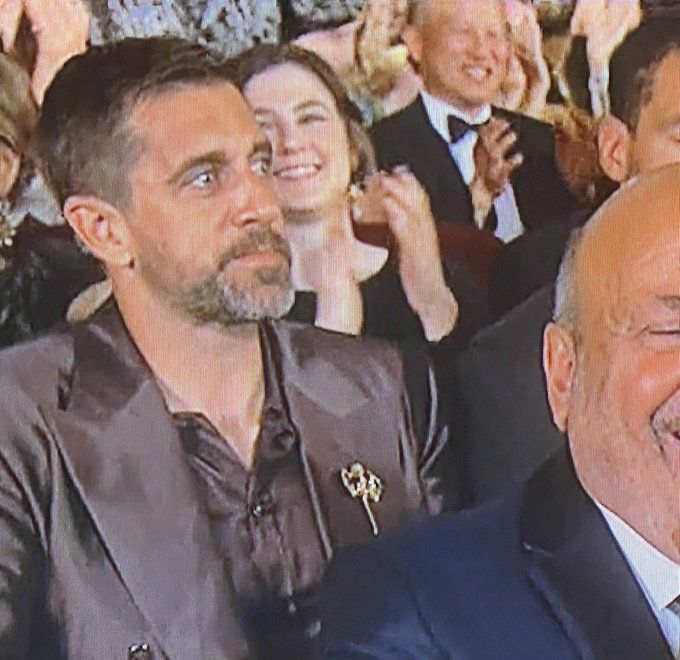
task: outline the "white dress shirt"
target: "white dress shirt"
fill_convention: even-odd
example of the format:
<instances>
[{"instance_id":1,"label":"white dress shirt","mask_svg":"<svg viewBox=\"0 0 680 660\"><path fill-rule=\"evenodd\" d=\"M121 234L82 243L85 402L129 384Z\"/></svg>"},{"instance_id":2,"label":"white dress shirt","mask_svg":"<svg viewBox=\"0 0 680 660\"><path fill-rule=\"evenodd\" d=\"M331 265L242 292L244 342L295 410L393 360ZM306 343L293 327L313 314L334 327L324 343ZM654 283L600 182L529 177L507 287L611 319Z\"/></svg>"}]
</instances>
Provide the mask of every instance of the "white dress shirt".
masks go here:
<instances>
[{"instance_id":1,"label":"white dress shirt","mask_svg":"<svg viewBox=\"0 0 680 660\"><path fill-rule=\"evenodd\" d=\"M608 525L612 534L623 553L653 612L671 649L674 658L678 658L680 653L680 616L669 609L669 605L680 596L680 565L660 552L618 516L600 504L596 502Z\"/></svg>"},{"instance_id":2,"label":"white dress shirt","mask_svg":"<svg viewBox=\"0 0 680 660\"><path fill-rule=\"evenodd\" d=\"M451 156L459 170L465 183L469 186L475 174L474 150L478 137L476 131L469 131L456 143L451 144L448 126L448 115L453 115L471 124L483 124L491 118L491 105L486 105L476 115L472 115L450 105L424 91L421 94L426 112L432 126L448 144ZM495 199L494 206L498 222L495 234L499 239L506 243L521 235L524 231L512 186L508 184L504 191Z\"/></svg>"}]
</instances>

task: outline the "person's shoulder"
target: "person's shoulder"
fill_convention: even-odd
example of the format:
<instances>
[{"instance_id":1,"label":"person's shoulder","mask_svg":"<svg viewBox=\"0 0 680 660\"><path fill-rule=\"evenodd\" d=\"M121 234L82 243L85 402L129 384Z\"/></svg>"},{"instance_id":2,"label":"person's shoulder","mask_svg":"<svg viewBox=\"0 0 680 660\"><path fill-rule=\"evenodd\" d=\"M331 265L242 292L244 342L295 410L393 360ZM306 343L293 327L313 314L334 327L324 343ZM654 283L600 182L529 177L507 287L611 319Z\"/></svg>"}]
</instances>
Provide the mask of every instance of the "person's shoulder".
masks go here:
<instances>
[{"instance_id":1,"label":"person's shoulder","mask_svg":"<svg viewBox=\"0 0 680 660\"><path fill-rule=\"evenodd\" d=\"M50 418L59 407L62 388L68 384L73 352L72 347L72 338L69 332L53 332L38 338L3 349L0 353L0 448L1 463L0 479L4 479L6 470L11 472L13 480L19 480L25 489L34 491L34 497L47 493L53 453Z\"/></svg>"},{"instance_id":2,"label":"person's shoulder","mask_svg":"<svg viewBox=\"0 0 680 660\"><path fill-rule=\"evenodd\" d=\"M494 108L493 114L497 117L506 120L517 134L519 139L520 147L525 151L530 148L530 154L538 154L549 155L552 159L555 147L555 136L553 128L549 123L518 113L500 109Z\"/></svg>"},{"instance_id":3,"label":"person's shoulder","mask_svg":"<svg viewBox=\"0 0 680 660\"><path fill-rule=\"evenodd\" d=\"M365 335L356 336L324 329L310 324L293 321L282 320L274 323L279 338L284 338L301 361L314 357L320 357L352 369L368 369L375 367L389 365L393 366L402 365L402 353L391 343L382 339Z\"/></svg>"},{"instance_id":4,"label":"person's shoulder","mask_svg":"<svg viewBox=\"0 0 680 660\"><path fill-rule=\"evenodd\" d=\"M470 351L480 352L493 351L499 349L516 349L528 345L532 347L539 345L543 329L551 317L552 307L552 285L548 285L537 291L526 300L511 310L499 320L477 333L470 343Z\"/></svg>"},{"instance_id":5,"label":"person's shoulder","mask_svg":"<svg viewBox=\"0 0 680 660\"><path fill-rule=\"evenodd\" d=\"M514 126L519 128L520 130L533 132L553 137L553 128L549 123L523 114L498 108L494 108L493 112L494 116L504 119Z\"/></svg>"},{"instance_id":6,"label":"person's shoulder","mask_svg":"<svg viewBox=\"0 0 680 660\"><path fill-rule=\"evenodd\" d=\"M428 556L439 555L447 557L447 563L453 561L459 566L469 566L480 561L496 561L495 553L501 554L510 550L509 537L517 536L517 523L522 497L522 489L516 488L503 497L474 508L445 514L425 521L411 531L407 530L395 539L385 539L384 552L403 565L408 566L412 557L419 552L418 548L427 549Z\"/></svg>"},{"instance_id":7,"label":"person's shoulder","mask_svg":"<svg viewBox=\"0 0 680 660\"><path fill-rule=\"evenodd\" d=\"M38 403L56 399L57 384L66 372L70 370L73 354L73 336L70 328L64 327L45 334L33 339L4 348L0 352L0 391L4 392L0 399L3 407L20 398L26 397Z\"/></svg>"},{"instance_id":8,"label":"person's shoulder","mask_svg":"<svg viewBox=\"0 0 680 660\"><path fill-rule=\"evenodd\" d=\"M521 489L515 489L504 497L470 510L444 514L427 520L414 527L402 528L372 544L342 550L336 562L340 572L371 572L371 566L388 565L414 593L435 593L453 586L490 584L517 568L519 541L518 522L521 505Z\"/></svg>"},{"instance_id":9,"label":"person's shoulder","mask_svg":"<svg viewBox=\"0 0 680 660\"><path fill-rule=\"evenodd\" d=\"M379 139L384 136L392 136L396 133L407 128L411 128L419 115L420 107L420 101L417 97L415 100L400 110L383 118L372 126L370 132L374 140Z\"/></svg>"}]
</instances>

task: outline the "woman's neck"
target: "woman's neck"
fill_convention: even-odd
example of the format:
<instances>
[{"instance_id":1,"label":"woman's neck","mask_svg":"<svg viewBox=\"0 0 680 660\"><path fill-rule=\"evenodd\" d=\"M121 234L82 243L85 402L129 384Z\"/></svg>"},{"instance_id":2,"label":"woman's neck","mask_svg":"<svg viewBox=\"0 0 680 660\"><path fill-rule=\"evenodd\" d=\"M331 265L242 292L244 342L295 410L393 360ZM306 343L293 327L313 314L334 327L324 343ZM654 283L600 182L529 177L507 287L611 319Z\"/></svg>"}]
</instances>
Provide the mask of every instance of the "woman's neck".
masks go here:
<instances>
[{"instance_id":1,"label":"woman's neck","mask_svg":"<svg viewBox=\"0 0 680 660\"><path fill-rule=\"evenodd\" d=\"M311 212L305 217L304 221L289 223L289 237L293 254L293 280L297 290L306 291L318 291L323 282L345 276L357 282L361 282L379 271L385 263L387 252L364 243L357 239L353 232L350 207L346 202L341 205L331 206Z\"/></svg>"}]
</instances>

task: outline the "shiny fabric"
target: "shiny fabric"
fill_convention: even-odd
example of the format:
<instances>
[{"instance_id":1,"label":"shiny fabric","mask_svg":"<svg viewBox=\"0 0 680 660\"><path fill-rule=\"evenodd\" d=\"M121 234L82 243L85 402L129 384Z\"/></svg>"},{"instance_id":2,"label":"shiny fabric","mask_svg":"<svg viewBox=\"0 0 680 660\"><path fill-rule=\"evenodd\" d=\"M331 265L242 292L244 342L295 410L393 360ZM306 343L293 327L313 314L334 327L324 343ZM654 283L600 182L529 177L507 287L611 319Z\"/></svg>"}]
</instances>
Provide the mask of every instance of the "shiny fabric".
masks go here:
<instances>
[{"instance_id":1,"label":"shiny fabric","mask_svg":"<svg viewBox=\"0 0 680 660\"><path fill-rule=\"evenodd\" d=\"M131 340L114 305L107 306L90 321L0 353L0 657L15 660L109 658L126 657L129 648L148 647L150 659L236 660L250 656L235 612L230 573L213 538L209 516L172 417L158 385ZM264 325L274 349L288 418L299 439L298 455L304 474L304 506L311 505L316 536L328 561L337 547L372 538L363 505L346 493L339 470L357 460L379 474L386 486L382 500L373 507L382 531L441 509L444 494L440 474L447 433L438 424L437 396L429 369L376 340L359 340L296 324L281 322Z\"/></svg>"}]
</instances>

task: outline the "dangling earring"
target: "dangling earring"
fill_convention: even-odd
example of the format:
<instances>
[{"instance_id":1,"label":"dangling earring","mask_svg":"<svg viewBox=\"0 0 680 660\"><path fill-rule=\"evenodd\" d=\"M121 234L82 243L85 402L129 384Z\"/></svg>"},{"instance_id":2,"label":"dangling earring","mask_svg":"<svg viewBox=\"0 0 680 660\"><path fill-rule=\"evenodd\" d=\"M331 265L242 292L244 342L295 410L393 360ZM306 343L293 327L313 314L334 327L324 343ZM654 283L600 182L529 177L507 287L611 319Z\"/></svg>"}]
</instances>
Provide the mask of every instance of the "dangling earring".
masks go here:
<instances>
[{"instance_id":1,"label":"dangling earring","mask_svg":"<svg viewBox=\"0 0 680 660\"><path fill-rule=\"evenodd\" d=\"M353 221L358 223L361 219L362 211L360 204L358 202L362 194L362 189L357 183L353 182L348 186L347 194L350 207L350 214Z\"/></svg>"}]
</instances>

